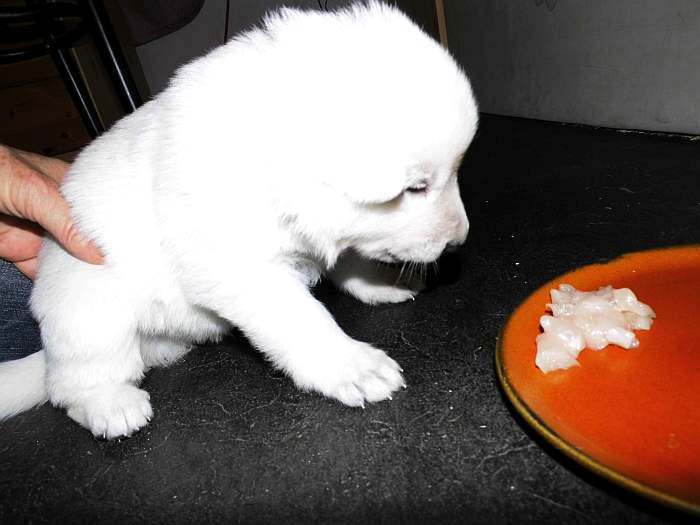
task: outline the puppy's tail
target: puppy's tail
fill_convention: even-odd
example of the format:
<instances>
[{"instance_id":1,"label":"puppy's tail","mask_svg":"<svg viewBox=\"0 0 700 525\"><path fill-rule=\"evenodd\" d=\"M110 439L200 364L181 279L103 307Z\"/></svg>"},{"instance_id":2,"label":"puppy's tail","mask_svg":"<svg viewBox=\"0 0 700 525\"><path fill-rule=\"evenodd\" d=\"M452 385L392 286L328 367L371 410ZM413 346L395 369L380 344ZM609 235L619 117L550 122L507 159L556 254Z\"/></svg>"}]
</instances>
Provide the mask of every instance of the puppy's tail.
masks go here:
<instances>
[{"instance_id":1,"label":"puppy's tail","mask_svg":"<svg viewBox=\"0 0 700 525\"><path fill-rule=\"evenodd\" d=\"M45 382L45 372L46 368L45 354L43 350L21 359L0 363L0 421L30 409L47 401L47 394Z\"/></svg>"}]
</instances>

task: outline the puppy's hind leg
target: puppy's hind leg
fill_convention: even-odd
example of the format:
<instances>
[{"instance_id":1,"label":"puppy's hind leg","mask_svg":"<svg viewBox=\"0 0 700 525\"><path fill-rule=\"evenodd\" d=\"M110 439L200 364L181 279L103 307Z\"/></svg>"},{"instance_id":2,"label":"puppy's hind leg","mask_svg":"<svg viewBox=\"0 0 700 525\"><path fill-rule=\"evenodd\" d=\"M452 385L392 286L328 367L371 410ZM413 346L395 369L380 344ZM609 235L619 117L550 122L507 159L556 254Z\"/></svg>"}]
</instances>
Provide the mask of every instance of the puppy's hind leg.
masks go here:
<instances>
[{"instance_id":1,"label":"puppy's hind leg","mask_svg":"<svg viewBox=\"0 0 700 525\"><path fill-rule=\"evenodd\" d=\"M140 351L140 339L137 333L133 307L121 296L119 287L108 281L106 273L94 270L82 273L79 279L63 279L49 283L38 280L32 300L33 309L40 323L47 364L46 378L49 400L55 405L66 409L68 416L89 430L96 436L110 439L129 435L146 425L152 416L148 393L134 386L142 379L145 368Z\"/></svg>"},{"instance_id":2,"label":"puppy's hind leg","mask_svg":"<svg viewBox=\"0 0 700 525\"><path fill-rule=\"evenodd\" d=\"M190 306L181 313L181 325L174 330L169 330L166 325L159 328L167 333L151 334L141 334L140 338L142 359L147 368L158 367L166 367L175 363L185 356L195 345L207 342L218 342L231 328L230 324L216 315L212 312L199 307ZM186 325L186 330L182 330L182 324ZM177 324L174 320L170 322Z\"/></svg>"},{"instance_id":3,"label":"puppy's hind leg","mask_svg":"<svg viewBox=\"0 0 700 525\"><path fill-rule=\"evenodd\" d=\"M166 367L171 365L178 361L188 353L191 349L192 345L174 338L162 336L141 335L141 343L140 350L143 361L146 368L159 367Z\"/></svg>"},{"instance_id":4,"label":"puppy's hind leg","mask_svg":"<svg viewBox=\"0 0 700 525\"><path fill-rule=\"evenodd\" d=\"M412 299L426 287L420 275L413 272L411 268L404 268L384 265L376 261L367 260L350 249L341 255L335 266L328 274L332 282L338 287L359 300L368 304L389 303L397 303Z\"/></svg>"}]
</instances>

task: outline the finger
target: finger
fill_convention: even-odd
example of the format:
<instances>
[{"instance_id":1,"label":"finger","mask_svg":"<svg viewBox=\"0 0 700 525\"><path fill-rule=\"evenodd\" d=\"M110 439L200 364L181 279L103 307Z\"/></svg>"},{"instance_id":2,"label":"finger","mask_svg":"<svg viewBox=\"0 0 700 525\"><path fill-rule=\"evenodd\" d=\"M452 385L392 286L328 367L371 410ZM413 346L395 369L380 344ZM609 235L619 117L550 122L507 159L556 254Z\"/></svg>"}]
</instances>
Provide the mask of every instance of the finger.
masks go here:
<instances>
[{"instance_id":1,"label":"finger","mask_svg":"<svg viewBox=\"0 0 700 525\"><path fill-rule=\"evenodd\" d=\"M45 228L69 253L86 262L93 264L101 264L105 261L102 253L94 243L81 234L71 216L68 205L58 193L48 204L35 210L35 220Z\"/></svg>"},{"instance_id":2,"label":"finger","mask_svg":"<svg viewBox=\"0 0 700 525\"><path fill-rule=\"evenodd\" d=\"M47 231L70 253L81 260L93 264L100 264L104 262L103 255L95 244L81 234L72 218L68 204L60 193L56 183L47 178L43 178L43 184L39 181L29 186L26 198L17 200L23 203L22 216L39 223Z\"/></svg>"},{"instance_id":3,"label":"finger","mask_svg":"<svg viewBox=\"0 0 700 525\"><path fill-rule=\"evenodd\" d=\"M51 178L45 175L26 162L12 150L0 145L0 212L18 217L34 220L30 215L38 194L44 193L49 195L58 191L58 183Z\"/></svg>"},{"instance_id":4,"label":"finger","mask_svg":"<svg viewBox=\"0 0 700 525\"><path fill-rule=\"evenodd\" d=\"M45 229L65 248L73 255L89 263L98 264L103 263L103 256L97 247L85 237L80 234L71 216L68 204L60 193L58 183L26 163L23 158L9 154L5 151L0 151L8 164L11 174L9 184L0 185L3 193L0 197L0 211L38 223Z\"/></svg>"},{"instance_id":5,"label":"finger","mask_svg":"<svg viewBox=\"0 0 700 525\"><path fill-rule=\"evenodd\" d=\"M45 174L58 183L62 181L70 166L71 165L57 158L47 157L33 153L20 150L15 148L11 148L12 152L36 170Z\"/></svg>"},{"instance_id":6,"label":"finger","mask_svg":"<svg viewBox=\"0 0 700 525\"><path fill-rule=\"evenodd\" d=\"M36 225L27 221L13 217L0 215L0 258L13 262L17 262L33 258L37 256L43 240L43 230Z\"/></svg>"},{"instance_id":7,"label":"finger","mask_svg":"<svg viewBox=\"0 0 700 525\"><path fill-rule=\"evenodd\" d=\"M24 261L14 262L15 266L26 276L31 280L35 280L36 278L38 267L38 263L37 258L32 258Z\"/></svg>"}]
</instances>

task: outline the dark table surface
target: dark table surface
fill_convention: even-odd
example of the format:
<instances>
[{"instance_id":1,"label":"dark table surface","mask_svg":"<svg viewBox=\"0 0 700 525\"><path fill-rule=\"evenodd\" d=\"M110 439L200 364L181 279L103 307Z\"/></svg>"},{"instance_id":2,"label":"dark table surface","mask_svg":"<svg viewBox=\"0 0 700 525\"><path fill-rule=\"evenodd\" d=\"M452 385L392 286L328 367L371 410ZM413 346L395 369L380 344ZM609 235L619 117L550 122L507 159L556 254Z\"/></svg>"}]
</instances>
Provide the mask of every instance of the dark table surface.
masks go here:
<instances>
[{"instance_id":1,"label":"dark table surface","mask_svg":"<svg viewBox=\"0 0 700 525\"><path fill-rule=\"evenodd\" d=\"M479 133L461 168L462 193L472 226L468 241L458 255L444 260L431 288L414 302L370 308L322 284L316 291L349 334L383 348L403 366L409 387L389 401L354 410L315 395L299 392L288 379L276 373L235 333L220 345L200 348L172 368L152 371L145 381L157 415L145 430L122 442L98 441L56 409L45 406L0 424L0 522L59 522L190 523L227 521L256 522L309 522L634 523L678 522L690 519L617 488L565 459L538 437L514 413L500 391L494 371L494 346L503 322L518 303L544 282L579 265L610 259L624 252L660 246L697 242L700 237L700 143L671 137L631 134L523 120L484 116Z\"/></svg>"}]
</instances>

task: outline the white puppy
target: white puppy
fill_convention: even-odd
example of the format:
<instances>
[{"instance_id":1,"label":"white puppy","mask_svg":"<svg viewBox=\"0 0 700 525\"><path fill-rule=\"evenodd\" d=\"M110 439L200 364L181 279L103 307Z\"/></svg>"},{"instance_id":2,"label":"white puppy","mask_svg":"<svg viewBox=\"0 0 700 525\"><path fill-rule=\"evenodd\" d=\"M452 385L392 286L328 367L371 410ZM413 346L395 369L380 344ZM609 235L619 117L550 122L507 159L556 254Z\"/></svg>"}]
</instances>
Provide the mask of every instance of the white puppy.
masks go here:
<instances>
[{"instance_id":1,"label":"white puppy","mask_svg":"<svg viewBox=\"0 0 700 525\"><path fill-rule=\"evenodd\" d=\"M40 324L44 350L28 358L0 365L0 419L48 400L97 436L111 438L128 435L146 425L152 414L148 393L136 387L149 367L167 365L184 355L192 345L219 338L235 324L274 365L288 374L298 386L355 406L386 399L404 384L398 364L380 350L346 335L308 289L324 274L353 296L370 303L401 301L412 297L416 290L396 285L397 269L376 263L433 262L447 246L463 243L469 227L458 189L457 170L477 126L477 114L469 83L450 55L395 8L373 1L332 13L284 9L267 16L261 29L252 30L180 69L166 90L87 147L73 165L62 189L83 232L95 240L107 257L104 266L93 266L75 259L50 239L43 246L31 306Z\"/></svg>"}]
</instances>

